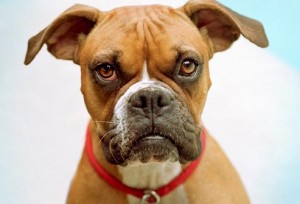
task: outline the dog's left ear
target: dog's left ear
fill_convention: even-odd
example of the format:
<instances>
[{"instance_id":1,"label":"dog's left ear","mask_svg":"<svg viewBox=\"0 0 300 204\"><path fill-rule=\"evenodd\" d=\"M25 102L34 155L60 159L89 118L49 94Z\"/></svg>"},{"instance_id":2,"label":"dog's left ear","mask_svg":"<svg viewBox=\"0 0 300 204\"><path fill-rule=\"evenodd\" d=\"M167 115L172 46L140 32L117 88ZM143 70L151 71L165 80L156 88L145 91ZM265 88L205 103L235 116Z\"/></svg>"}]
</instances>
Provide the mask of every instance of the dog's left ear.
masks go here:
<instances>
[{"instance_id":1,"label":"dog's left ear","mask_svg":"<svg viewBox=\"0 0 300 204\"><path fill-rule=\"evenodd\" d=\"M261 47L268 47L268 40L265 33L264 29L261 23L255 20L241 15L219 3L213 0L190 0L182 7L178 9L187 15L193 22L197 26L199 30L207 34L212 43L213 52L217 52L227 50L234 41L238 39L241 34L246 38L255 44Z\"/></svg>"},{"instance_id":2,"label":"dog's left ear","mask_svg":"<svg viewBox=\"0 0 300 204\"><path fill-rule=\"evenodd\" d=\"M101 13L98 9L89 6L77 4L68 9L64 12L57 18L47 27L36 35L31 38L28 43L28 47L25 59L24 64L28 65L34 58L40 50L44 43L47 44L48 50L49 52L59 59L73 60L76 64L76 52L78 48L79 44L79 35L87 35L94 27Z\"/></svg>"}]
</instances>

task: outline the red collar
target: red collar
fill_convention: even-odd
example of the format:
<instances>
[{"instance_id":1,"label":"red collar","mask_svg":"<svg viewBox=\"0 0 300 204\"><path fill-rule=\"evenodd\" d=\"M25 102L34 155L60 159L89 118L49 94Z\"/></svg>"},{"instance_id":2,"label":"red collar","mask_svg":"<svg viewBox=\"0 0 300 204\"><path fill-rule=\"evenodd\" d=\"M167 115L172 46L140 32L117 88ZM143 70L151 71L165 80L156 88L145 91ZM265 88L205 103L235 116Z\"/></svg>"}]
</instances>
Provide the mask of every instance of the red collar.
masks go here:
<instances>
[{"instance_id":1,"label":"red collar","mask_svg":"<svg viewBox=\"0 0 300 204\"><path fill-rule=\"evenodd\" d=\"M85 150L90 163L98 175L100 177L108 184L112 187L124 193L129 194L141 199L147 200L151 202L159 200L159 198L166 195L175 189L180 185L184 183L194 171L199 164L204 153L206 145L206 135L204 129L202 131L200 137L201 143L203 147L199 157L195 161L191 162L187 168L185 169L176 177L169 183L164 186L148 191L144 189L140 189L127 186L121 182L104 169L95 157L92 147L92 143L90 125L89 125L87 129L86 136L86 141Z\"/></svg>"}]
</instances>

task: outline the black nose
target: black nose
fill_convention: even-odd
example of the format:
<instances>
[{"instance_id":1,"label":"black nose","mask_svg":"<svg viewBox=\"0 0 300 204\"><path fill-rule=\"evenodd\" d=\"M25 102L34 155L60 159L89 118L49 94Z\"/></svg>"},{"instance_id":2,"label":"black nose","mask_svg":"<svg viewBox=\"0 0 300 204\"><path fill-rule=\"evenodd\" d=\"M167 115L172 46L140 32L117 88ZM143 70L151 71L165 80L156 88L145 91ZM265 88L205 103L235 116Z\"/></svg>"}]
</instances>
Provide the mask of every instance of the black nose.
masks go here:
<instances>
[{"instance_id":1,"label":"black nose","mask_svg":"<svg viewBox=\"0 0 300 204\"><path fill-rule=\"evenodd\" d=\"M161 113L164 111L162 110L167 110L171 103L172 99L172 98L171 94L166 91L158 89L159 88L143 88L132 95L130 99L130 103L133 108L136 108L142 110L146 113Z\"/></svg>"}]
</instances>

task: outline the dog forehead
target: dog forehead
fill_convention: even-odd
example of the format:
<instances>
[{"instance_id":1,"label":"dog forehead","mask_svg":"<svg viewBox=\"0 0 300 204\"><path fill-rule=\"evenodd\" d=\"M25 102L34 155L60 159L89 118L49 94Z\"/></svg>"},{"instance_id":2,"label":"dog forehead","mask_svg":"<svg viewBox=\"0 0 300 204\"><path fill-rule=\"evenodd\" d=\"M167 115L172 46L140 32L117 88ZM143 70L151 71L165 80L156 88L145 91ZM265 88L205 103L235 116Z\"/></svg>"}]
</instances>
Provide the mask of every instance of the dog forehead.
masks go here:
<instances>
[{"instance_id":1,"label":"dog forehead","mask_svg":"<svg viewBox=\"0 0 300 204\"><path fill-rule=\"evenodd\" d=\"M142 21L146 19L153 19L164 16L164 18L169 17L167 16L172 17L173 14L176 13L176 9L173 8L168 6L160 5L147 5L143 6L128 6L116 8L106 13L111 16L110 17L115 19L119 21L120 22L124 22L127 24L134 23Z\"/></svg>"},{"instance_id":2,"label":"dog forehead","mask_svg":"<svg viewBox=\"0 0 300 204\"><path fill-rule=\"evenodd\" d=\"M116 14L124 17L125 14L127 17L134 16L139 16L139 18L143 18L142 17L147 15L150 13L156 12L163 13L171 11L169 10L174 10L172 7L164 5L158 5L152 4L154 5L139 5L129 6L119 7L115 8L108 12L112 12Z\"/></svg>"},{"instance_id":3,"label":"dog forehead","mask_svg":"<svg viewBox=\"0 0 300 204\"><path fill-rule=\"evenodd\" d=\"M196 45L200 35L198 30L186 15L180 11L167 6L153 5L143 6L122 7L109 11L99 18L97 25L93 30L94 42L98 41L101 45L100 47L106 48L105 44L122 47L121 48L127 49L131 47L142 48L146 51L151 52L151 48L155 47L157 53L157 47L167 47L171 48L180 46L181 44Z\"/></svg>"},{"instance_id":4,"label":"dog forehead","mask_svg":"<svg viewBox=\"0 0 300 204\"><path fill-rule=\"evenodd\" d=\"M87 55L92 55L91 58L97 59L97 57L103 53L118 53L123 66L127 68L130 67L129 74L134 76L138 71L134 67L141 69L145 60L152 63L147 66L159 64L171 64L177 53L177 48L184 46L194 48L200 53L204 50L201 42L204 42L198 30L190 20L181 12L170 7L164 6L153 5L149 6L121 7L108 12L101 18L94 29L89 36L85 45L89 48L85 51Z\"/></svg>"}]
</instances>

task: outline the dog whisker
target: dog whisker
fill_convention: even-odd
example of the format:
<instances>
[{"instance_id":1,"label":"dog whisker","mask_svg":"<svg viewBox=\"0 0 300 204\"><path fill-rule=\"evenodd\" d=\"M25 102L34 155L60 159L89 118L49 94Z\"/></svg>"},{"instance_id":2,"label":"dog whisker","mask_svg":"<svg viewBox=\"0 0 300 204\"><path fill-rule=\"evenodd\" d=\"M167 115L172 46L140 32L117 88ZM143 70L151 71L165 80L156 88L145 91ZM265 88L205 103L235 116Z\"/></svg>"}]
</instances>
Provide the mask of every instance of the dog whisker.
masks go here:
<instances>
[{"instance_id":1,"label":"dog whisker","mask_svg":"<svg viewBox=\"0 0 300 204\"><path fill-rule=\"evenodd\" d=\"M122 161L125 161L125 158L123 157L123 153L122 151L120 155L122 159Z\"/></svg>"},{"instance_id":2,"label":"dog whisker","mask_svg":"<svg viewBox=\"0 0 300 204\"><path fill-rule=\"evenodd\" d=\"M100 146L100 142L103 141L103 140L109 133L113 131L114 130L110 130L108 131L103 135L101 137L98 143Z\"/></svg>"},{"instance_id":3,"label":"dog whisker","mask_svg":"<svg viewBox=\"0 0 300 204\"><path fill-rule=\"evenodd\" d=\"M120 162L116 159L112 150L111 143L112 145L112 141L110 141L109 148L109 152L113 158L115 160L116 164L120 164Z\"/></svg>"},{"instance_id":4,"label":"dog whisker","mask_svg":"<svg viewBox=\"0 0 300 204\"><path fill-rule=\"evenodd\" d=\"M103 123L114 124L118 124L116 122L108 121L100 121L92 120L92 122L97 123Z\"/></svg>"}]
</instances>

